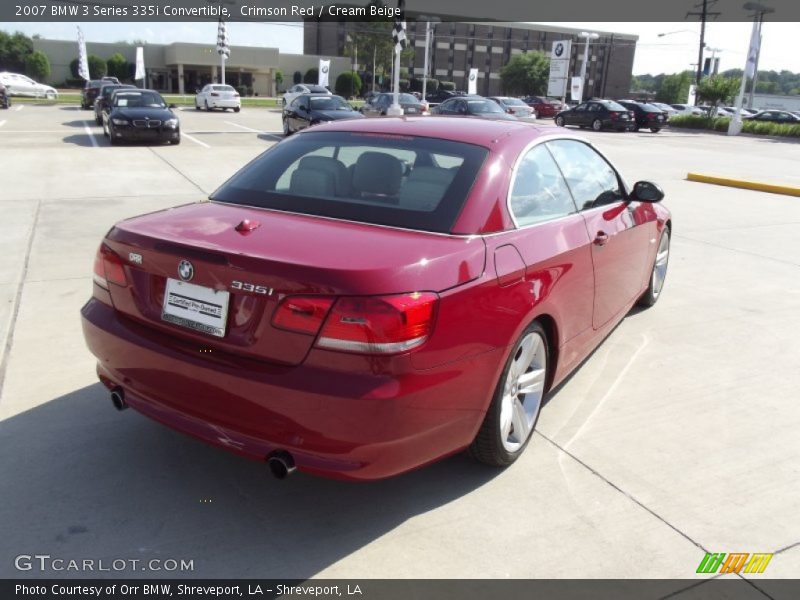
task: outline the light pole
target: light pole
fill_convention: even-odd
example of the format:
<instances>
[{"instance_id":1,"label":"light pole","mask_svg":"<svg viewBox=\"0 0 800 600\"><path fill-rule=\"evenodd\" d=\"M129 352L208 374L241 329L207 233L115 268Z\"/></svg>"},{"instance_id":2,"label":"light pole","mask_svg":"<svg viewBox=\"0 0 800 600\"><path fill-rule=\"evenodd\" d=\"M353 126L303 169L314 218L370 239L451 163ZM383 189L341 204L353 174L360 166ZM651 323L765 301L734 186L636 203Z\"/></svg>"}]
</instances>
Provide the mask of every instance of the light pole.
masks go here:
<instances>
[{"instance_id":1,"label":"light pole","mask_svg":"<svg viewBox=\"0 0 800 600\"><path fill-rule=\"evenodd\" d=\"M738 135L741 131L742 126L741 117L741 111L744 99L745 88L748 77L753 78L753 85L755 82L755 78L761 39L761 27L763 23L764 15L774 12L774 9L763 5L757 2L748 2L743 5L744 10L753 11L753 26L745 66L743 73L739 94L737 98L735 114L731 120L728 131L728 135Z\"/></svg>"},{"instance_id":2,"label":"light pole","mask_svg":"<svg viewBox=\"0 0 800 600\"><path fill-rule=\"evenodd\" d=\"M584 52L581 70L581 92L579 102L582 102L584 97L584 92L586 85L586 75L589 49L590 45L590 40L599 39L599 33L589 32L581 32L578 36L585 39Z\"/></svg>"},{"instance_id":3,"label":"light pole","mask_svg":"<svg viewBox=\"0 0 800 600\"><path fill-rule=\"evenodd\" d=\"M431 28L432 30L431 24L440 22L439 17L430 17L422 14L417 20L425 20L425 46L423 70L422 97L422 101L425 102L427 87L427 81L429 74L429 59Z\"/></svg>"}]
</instances>

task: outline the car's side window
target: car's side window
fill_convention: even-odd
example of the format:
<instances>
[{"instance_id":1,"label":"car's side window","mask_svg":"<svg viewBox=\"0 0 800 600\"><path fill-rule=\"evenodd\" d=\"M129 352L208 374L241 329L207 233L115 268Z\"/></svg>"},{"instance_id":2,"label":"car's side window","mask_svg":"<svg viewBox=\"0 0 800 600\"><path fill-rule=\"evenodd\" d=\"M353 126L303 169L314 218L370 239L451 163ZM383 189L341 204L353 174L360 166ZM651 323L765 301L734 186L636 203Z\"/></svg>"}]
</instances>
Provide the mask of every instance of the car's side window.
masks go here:
<instances>
[{"instance_id":1,"label":"car's side window","mask_svg":"<svg viewBox=\"0 0 800 600\"><path fill-rule=\"evenodd\" d=\"M574 110L577 112L582 112L586 110L587 109L587 105L585 104L581 104L574 108Z\"/></svg>"},{"instance_id":2,"label":"car's side window","mask_svg":"<svg viewBox=\"0 0 800 600\"><path fill-rule=\"evenodd\" d=\"M529 150L517 164L512 185L509 205L517 225L521 227L535 223L561 217L576 212L576 208L569 190L551 154L543 143Z\"/></svg>"},{"instance_id":3,"label":"car's side window","mask_svg":"<svg viewBox=\"0 0 800 600\"><path fill-rule=\"evenodd\" d=\"M587 144L576 140L553 140L547 144L566 180L573 197L579 209L584 210L617 202L625 199L626 195L617 172L611 166L600 154Z\"/></svg>"}]
</instances>

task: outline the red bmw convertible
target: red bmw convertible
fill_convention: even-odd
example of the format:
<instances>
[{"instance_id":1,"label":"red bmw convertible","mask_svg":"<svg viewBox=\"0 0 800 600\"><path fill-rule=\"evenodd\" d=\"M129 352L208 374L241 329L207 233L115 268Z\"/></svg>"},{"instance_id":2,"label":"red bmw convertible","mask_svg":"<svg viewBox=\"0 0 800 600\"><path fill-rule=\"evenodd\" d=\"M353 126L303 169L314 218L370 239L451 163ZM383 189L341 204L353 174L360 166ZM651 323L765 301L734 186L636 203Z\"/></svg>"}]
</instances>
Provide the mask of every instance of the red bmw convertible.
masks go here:
<instances>
[{"instance_id":1,"label":"red bmw convertible","mask_svg":"<svg viewBox=\"0 0 800 600\"><path fill-rule=\"evenodd\" d=\"M83 330L101 379L117 408L131 407L164 424L240 454L267 462L277 478L296 471L360 481L392 476L465 450L478 460L502 468L518 458L529 441L547 393L563 380L636 304L651 306L660 297L667 269L672 223L659 186L643 180L630 187L611 163L588 141L529 124L432 117L350 121L317 126L273 146L242 169L205 201L117 222L102 241L95 260L93 296L82 309Z\"/></svg>"}]
</instances>

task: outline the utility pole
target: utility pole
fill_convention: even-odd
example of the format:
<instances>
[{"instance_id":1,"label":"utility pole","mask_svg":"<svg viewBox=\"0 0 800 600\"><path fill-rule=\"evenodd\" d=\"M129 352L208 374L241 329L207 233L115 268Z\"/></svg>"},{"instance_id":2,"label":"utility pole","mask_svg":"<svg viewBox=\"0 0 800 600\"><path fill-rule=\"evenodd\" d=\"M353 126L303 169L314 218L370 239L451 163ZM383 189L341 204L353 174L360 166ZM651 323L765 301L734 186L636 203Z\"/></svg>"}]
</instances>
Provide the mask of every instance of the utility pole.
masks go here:
<instances>
[{"instance_id":1,"label":"utility pole","mask_svg":"<svg viewBox=\"0 0 800 600\"><path fill-rule=\"evenodd\" d=\"M752 77L750 92L748 98L748 109L752 109L754 101L754 96L758 80L758 68L760 56L761 42L762 36L761 29L763 24L764 12L758 12L759 42L758 50L756 54L754 72L753 79Z\"/></svg>"},{"instance_id":2,"label":"utility pole","mask_svg":"<svg viewBox=\"0 0 800 600\"><path fill-rule=\"evenodd\" d=\"M718 0L702 0L702 3L695 5L695 8L700 8L700 12L694 11L686 12L686 17L693 16L699 16L701 25L696 76L696 86L699 86L702 79L703 65L703 53L705 45L705 32L706 22L709 17L715 18L719 16L720 12L709 12L708 8L714 6ZM697 104L697 98L694 103Z\"/></svg>"},{"instance_id":3,"label":"utility pole","mask_svg":"<svg viewBox=\"0 0 800 600\"><path fill-rule=\"evenodd\" d=\"M424 59L423 72L422 95L422 102L424 103L426 98L428 71L429 50L430 42L430 31L431 27L430 22L426 20L425 25L425 46Z\"/></svg>"}]
</instances>

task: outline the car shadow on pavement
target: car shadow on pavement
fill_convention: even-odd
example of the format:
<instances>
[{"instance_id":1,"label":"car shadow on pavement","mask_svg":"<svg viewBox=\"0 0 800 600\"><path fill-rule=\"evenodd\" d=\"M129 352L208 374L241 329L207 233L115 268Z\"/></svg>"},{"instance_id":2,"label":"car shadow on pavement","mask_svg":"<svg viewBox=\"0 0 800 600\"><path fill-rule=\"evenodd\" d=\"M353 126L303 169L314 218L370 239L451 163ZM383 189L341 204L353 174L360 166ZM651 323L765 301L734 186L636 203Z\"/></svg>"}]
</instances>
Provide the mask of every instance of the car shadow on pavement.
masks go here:
<instances>
[{"instance_id":1,"label":"car shadow on pavement","mask_svg":"<svg viewBox=\"0 0 800 600\"><path fill-rule=\"evenodd\" d=\"M81 128L85 127L87 125L94 126L96 125L93 112L91 113L87 111L87 118L83 119L64 122L61 123L62 126Z\"/></svg>"},{"instance_id":2,"label":"car shadow on pavement","mask_svg":"<svg viewBox=\"0 0 800 600\"><path fill-rule=\"evenodd\" d=\"M406 521L465 496L492 480L500 471L480 465L460 455L393 479L367 483L339 482L298 473L284 482L272 478L265 463L242 458L168 429L132 411L114 411L105 388L95 383L0 422L0 477L3 482L3 501L0 505L0 528L3 532L3 549L0 553L0 577L208 577L309 578L394 530ZM66 559L136 559L143 562L170 559L193 561L193 571L142 571L142 567L110 572L15 570L14 560L17 555L38 553ZM350 577L366 574L349 571Z\"/></svg>"},{"instance_id":3,"label":"car shadow on pavement","mask_svg":"<svg viewBox=\"0 0 800 600\"><path fill-rule=\"evenodd\" d=\"M70 135L62 138L62 142L85 147L92 147L96 145L92 143L92 139L84 132L84 133ZM94 139L97 145L109 145L107 139L101 135L94 135Z\"/></svg>"}]
</instances>

